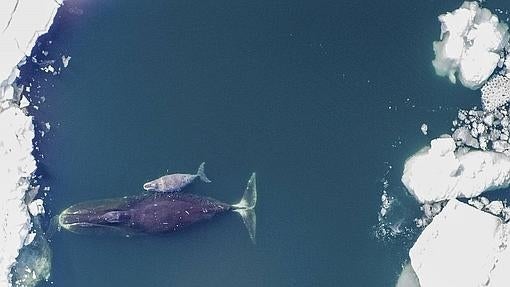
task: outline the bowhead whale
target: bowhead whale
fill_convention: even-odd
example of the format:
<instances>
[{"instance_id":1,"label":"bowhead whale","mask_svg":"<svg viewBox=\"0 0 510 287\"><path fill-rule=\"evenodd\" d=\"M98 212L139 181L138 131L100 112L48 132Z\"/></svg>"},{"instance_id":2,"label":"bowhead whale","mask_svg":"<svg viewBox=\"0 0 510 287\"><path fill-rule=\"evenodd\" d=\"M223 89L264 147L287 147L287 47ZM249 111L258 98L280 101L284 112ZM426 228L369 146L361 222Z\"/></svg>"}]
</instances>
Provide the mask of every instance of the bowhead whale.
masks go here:
<instances>
[{"instance_id":1,"label":"bowhead whale","mask_svg":"<svg viewBox=\"0 0 510 287\"><path fill-rule=\"evenodd\" d=\"M72 232L79 233L112 231L127 236L139 234L157 234L178 231L199 222L203 222L217 215L230 211L239 213L249 233L251 239L255 244L256 226L256 216L255 209L257 196L255 172L248 181L246 189L242 198L238 203L231 205L212 198L188 193L161 193L130 196L114 199L108 199L84 202L73 205L64 210L58 217L58 222L60 226Z\"/></svg>"},{"instance_id":2,"label":"bowhead whale","mask_svg":"<svg viewBox=\"0 0 510 287\"><path fill-rule=\"evenodd\" d=\"M199 167L196 174L186 174L178 173L166 175L156 179L148 182L143 185L143 187L146 191L167 192L174 192L181 191L185 187L193 182L199 177L203 182L207 183L211 182L205 174L204 170L205 162L202 162Z\"/></svg>"}]
</instances>

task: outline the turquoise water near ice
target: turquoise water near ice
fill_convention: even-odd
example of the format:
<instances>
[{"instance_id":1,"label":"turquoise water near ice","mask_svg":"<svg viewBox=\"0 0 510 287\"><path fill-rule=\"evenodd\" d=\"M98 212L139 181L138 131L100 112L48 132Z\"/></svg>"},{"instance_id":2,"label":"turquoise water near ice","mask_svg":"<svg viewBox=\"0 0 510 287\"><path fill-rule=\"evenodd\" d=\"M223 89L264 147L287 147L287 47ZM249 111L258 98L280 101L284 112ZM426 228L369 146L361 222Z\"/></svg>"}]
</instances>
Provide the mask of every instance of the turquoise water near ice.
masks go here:
<instances>
[{"instance_id":1,"label":"turquoise water near ice","mask_svg":"<svg viewBox=\"0 0 510 287\"><path fill-rule=\"evenodd\" d=\"M130 239L57 233L51 243L54 252L52 286L393 286L417 231L413 228L402 236L381 240L374 237L383 179L390 180L388 192L399 200L390 221L404 218L409 227L418 207L406 194L399 180L405 158L439 135L448 132L458 108L468 108L479 104L478 94L436 76L432 67L432 42L440 36L437 15L461 6L459 1L199 1L71 1L61 9L55 26L33 51L39 61L71 54L70 66L54 77L38 70L33 62L23 68L22 81L41 87L31 91L31 100L40 102L38 110L32 109L38 129L44 130L43 123L50 122L51 128L44 137L38 137L39 183L50 188L46 202L52 216L75 202L139 194L143 183L167 172L194 172L201 161L206 161L206 173L214 183L194 185L190 191L237 203L252 170L258 175L257 245L253 246L238 215L232 213L173 235ZM428 123L429 135L420 134L421 123ZM503 2L491 1L487 5L504 9Z\"/></svg>"}]
</instances>

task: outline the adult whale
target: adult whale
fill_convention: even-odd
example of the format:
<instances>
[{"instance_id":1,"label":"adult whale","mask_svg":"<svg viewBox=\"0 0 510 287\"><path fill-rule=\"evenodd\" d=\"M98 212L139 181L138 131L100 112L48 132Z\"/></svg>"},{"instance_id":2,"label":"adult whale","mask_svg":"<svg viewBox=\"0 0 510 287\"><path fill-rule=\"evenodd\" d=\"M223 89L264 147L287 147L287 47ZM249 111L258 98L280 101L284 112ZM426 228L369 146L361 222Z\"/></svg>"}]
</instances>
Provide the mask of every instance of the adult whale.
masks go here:
<instances>
[{"instance_id":1,"label":"adult whale","mask_svg":"<svg viewBox=\"0 0 510 287\"><path fill-rule=\"evenodd\" d=\"M111 231L127 236L139 234L157 234L177 231L197 223L210 219L216 215L231 211L239 213L249 233L251 239L255 244L256 232L256 216L255 209L257 196L255 172L248 181L246 189L242 198L238 203L231 205L212 198L186 193L161 193L130 196L114 199L108 199L84 202L73 205L64 210L58 217L58 222L61 227L76 233Z\"/></svg>"}]
</instances>

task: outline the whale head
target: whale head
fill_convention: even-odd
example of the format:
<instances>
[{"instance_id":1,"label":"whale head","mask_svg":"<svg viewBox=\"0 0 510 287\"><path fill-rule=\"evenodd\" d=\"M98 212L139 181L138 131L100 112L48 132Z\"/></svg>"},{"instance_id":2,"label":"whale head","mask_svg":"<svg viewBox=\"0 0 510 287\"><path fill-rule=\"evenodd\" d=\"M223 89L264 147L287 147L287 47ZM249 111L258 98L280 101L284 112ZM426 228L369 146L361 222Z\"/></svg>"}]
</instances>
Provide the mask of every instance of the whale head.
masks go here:
<instances>
[{"instance_id":1,"label":"whale head","mask_svg":"<svg viewBox=\"0 0 510 287\"><path fill-rule=\"evenodd\" d=\"M164 183L162 179L161 178L157 178L159 179L153 180L148 182L143 185L143 189L147 191L160 191L164 189Z\"/></svg>"},{"instance_id":2,"label":"whale head","mask_svg":"<svg viewBox=\"0 0 510 287\"><path fill-rule=\"evenodd\" d=\"M129 210L130 203L124 198L117 200L101 200L84 202L70 206L58 215L58 223L60 227L76 233L105 233L116 230L125 225L127 225L131 217Z\"/></svg>"}]
</instances>

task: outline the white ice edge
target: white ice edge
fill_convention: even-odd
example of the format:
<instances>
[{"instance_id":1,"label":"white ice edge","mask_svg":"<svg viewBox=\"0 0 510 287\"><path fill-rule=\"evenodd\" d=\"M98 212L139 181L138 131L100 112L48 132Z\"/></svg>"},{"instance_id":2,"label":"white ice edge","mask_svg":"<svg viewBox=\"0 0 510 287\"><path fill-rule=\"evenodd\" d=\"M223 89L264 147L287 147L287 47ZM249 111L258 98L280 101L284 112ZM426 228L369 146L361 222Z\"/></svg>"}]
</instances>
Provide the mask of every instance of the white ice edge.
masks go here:
<instances>
[{"instance_id":1,"label":"white ice edge","mask_svg":"<svg viewBox=\"0 0 510 287\"><path fill-rule=\"evenodd\" d=\"M14 90L12 85L19 74L17 66L31 51L36 42L37 38L48 31L61 4L61 0L1 0L0 5L0 286L10 286L9 273L28 234L31 226L30 217L24 199L25 193L29 187L29 181L36 168L36 163L32 154L33 148L34 128L31 116L27 115L14 100Z\"/></svg>"}]
</instances>

